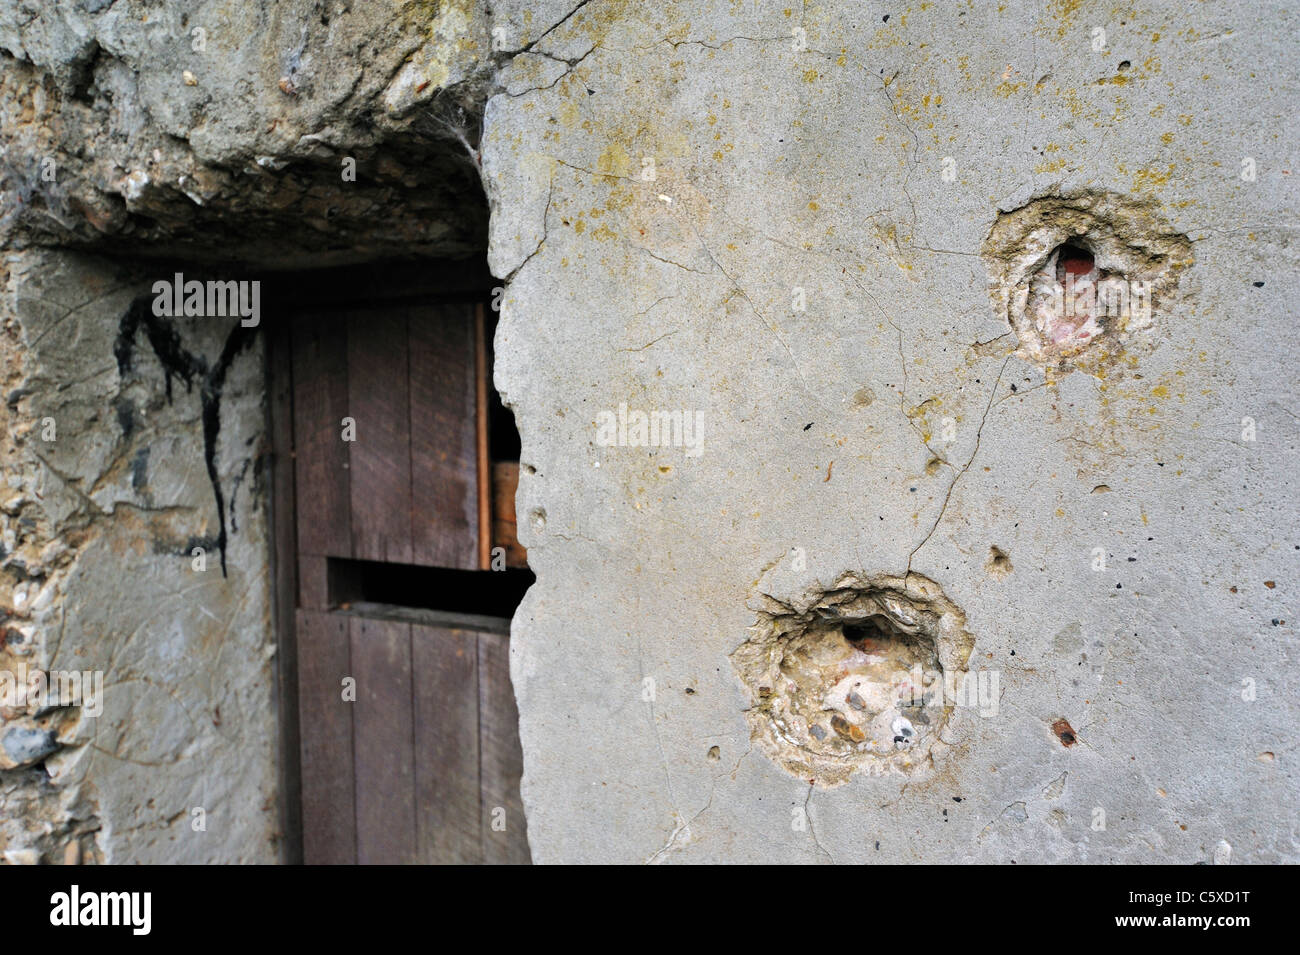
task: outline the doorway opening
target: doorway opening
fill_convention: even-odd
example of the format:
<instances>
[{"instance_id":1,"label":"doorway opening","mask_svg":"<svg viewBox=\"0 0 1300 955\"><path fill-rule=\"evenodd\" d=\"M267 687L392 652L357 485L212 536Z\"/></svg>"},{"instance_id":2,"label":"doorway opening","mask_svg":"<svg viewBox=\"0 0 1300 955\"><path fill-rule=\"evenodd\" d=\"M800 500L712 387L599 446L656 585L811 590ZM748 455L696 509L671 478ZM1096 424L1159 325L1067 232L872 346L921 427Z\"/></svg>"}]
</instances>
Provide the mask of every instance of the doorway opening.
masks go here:
<instances>
[{"instance_id":1,"label":"doorway opening","mask_svg":"<svg viewBox=\"0 0 1300 955\"><path fill-rule=\"evenodd\" d=\"M515 704L509 677L509 619L533 578L513 531L520 437L491 383L492 279L483 266L463 261L374 264L275 276L263 283L275 307L266 310L267 372L282 709L285 759L295 760L285 797L299 812L285 822L299 859L307 863L527 863L530 855L518 784L522 769Z\"/></svg>"}]
</instances>

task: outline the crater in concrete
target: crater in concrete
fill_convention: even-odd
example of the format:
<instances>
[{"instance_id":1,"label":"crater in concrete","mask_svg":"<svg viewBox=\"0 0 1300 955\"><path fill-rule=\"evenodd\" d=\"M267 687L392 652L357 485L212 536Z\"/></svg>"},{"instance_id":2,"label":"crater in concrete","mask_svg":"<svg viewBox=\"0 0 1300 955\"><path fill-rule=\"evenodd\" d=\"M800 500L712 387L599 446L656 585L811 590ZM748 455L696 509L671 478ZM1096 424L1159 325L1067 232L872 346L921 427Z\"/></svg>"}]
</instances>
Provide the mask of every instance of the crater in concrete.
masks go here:
<instances>
[{"instance_id":1,"label":"crater in concrete","mask_svg":"<svg viewBox=\"0 0 1300 955\"><path fill-rule=\"evenodd\" d=\"M774 610L762 612L747 641L732 654L733 666L751 694L747 714L753 739L779 764L797 777L832 786L846 781L855 771L908 774L928 765L954 703L943 687L966 667L973 643L961 611L945 597L936 583L916 573L905 577L847 575L828 590L815 592L797 607L774 603Z\"/></svg>"},{"instance_id":2,"label":"crater in concrete","mask_svg":"<svg viewBox=\"0 0 1300 955\"><path fill-rule=\"evenodd\" d=\"M1192 261L1192 243L1163 220L1149 200L1102 192L1083 192L1065 196L1043 196L998 216L985 241L982 253L988 268L995 309L1020 337L1019 356L1045 364L1062 365L1086 351L1109 358L1121 352L1135 333L1153 326L1158 315L1167 315L1178 296L1179 275Z\"/></svg>"}]
</instances>

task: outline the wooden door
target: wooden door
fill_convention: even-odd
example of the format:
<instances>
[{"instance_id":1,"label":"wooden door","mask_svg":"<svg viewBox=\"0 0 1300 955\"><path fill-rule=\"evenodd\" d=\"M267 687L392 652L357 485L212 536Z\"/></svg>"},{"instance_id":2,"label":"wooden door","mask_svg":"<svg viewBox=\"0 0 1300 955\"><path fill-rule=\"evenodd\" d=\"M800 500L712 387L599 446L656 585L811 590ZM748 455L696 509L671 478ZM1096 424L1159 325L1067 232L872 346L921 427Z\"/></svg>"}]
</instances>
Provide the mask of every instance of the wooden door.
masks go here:
<instances>
[{"instance_id":1,"label":"wooden door","mask_svg":"<svg viewBox=\"0 0 1300 955\"><path fill-rule=\"evenodd\" d=\"M303 860L308 863L527 863L529 859L519 787L522 764L509 670L508 619L439 609L440 589L451 600L472 574L477 588L497 579L485 566L492 532L492 466L486 457L486 372L482 306L466 303L304 309L276 339L278 374L288 375L292 386L271 389L290 405L276 439L291 443L296 605L293 617L296 647ZM379 602L366 581L416 581L384 588Z\"/></svg>"}]
</instances>

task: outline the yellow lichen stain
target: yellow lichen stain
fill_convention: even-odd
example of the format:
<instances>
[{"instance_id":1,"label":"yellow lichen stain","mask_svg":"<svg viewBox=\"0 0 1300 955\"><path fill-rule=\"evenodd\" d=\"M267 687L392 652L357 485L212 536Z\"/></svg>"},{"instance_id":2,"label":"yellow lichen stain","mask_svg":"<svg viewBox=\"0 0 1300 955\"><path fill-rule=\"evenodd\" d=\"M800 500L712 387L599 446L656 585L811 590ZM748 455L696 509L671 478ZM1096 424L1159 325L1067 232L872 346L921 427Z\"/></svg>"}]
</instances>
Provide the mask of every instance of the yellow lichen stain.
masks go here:
<instances>
[{"instance_id":1,"label":"yellow lichen stain","mask_svg":"<svg viewBox=\"0 0 1300 955\"><path fill-rule=\"evenodd\" d=\"M1171 144L1174 138L1172 132L1167 132L1161 135L1160 139L1163 144L1167 145Z\"/></svg>"},{"instance_id":2,"label":"yellow lichen stain","mask_svg":"<svg viewBox=\"0 0 1300 955\"><path fill-rule=\"evenodd\" d=\"M602 242L611 240L617 238L616 234L605 225L603 224L599 227L591 232L591 238Z\"/></svg>"},{"instance_id":3,"label":"yellow lichen stain","mask_svg":"<svg viewBox=\"0 0 1300 955\"><path fill-rule=\"evenodd\" d=\"M561 125L567 128L573 128L579 121L581 117L581 112L576 102L569 100L562 104L559 110L558 119Z\"/></svg>"},{"instance_id":4,"label":"yellow lichen stain","mask_svg":"<svg viewBox=\"0 0 1300 955\"><path fill-rule=\"evenodd\" d=\"M1064 39L1074 25L1082 0L1053 0L1048 5L1048 19L1057 24L1057 39Z\"/></svg>"},{"instance_id":5,"label":"yellow lichen stain","mask_svg":"<svg viewBox=\"0 0 1300 955\"><path fill-rule=\"evenodd\" d=\"M819 207L818 203L814 201L810 201L808 204L808 208L813 211L818 211Z\"/></svg>"},{"instance_id":6,"label":"yellow lichen stain","mask_svg":"<svg viewBox=\"0 0 1300 955\"><path fill-rule=\"evenodd\" d=\"M1133 176L1133 192L1149 191L1155 187L1162 186L1167 183L1173 174L1175 166L1169 163L1165 171L1161 172L1153 169L1140 169Z\"/></svg>"},{"instance_id":7,"label":"yellow lichen stain","mask_svg":"<svg viewBox=\"0 0 1300 955\"><path fill-rule=\"evenodd\" d=\"M819 74L816 69L806 71L803 75L804 83L815 83L819 78Z\"/></svg>"},{"instance_id":8,"label":"yellow lichen stain","mask_svg":"<svg viewBox=\"0 0 1300 955\"><path fill-rule=\"evenodd\" d=\"M580 235L584 233L586 229L586 222L580 218L574 223L574 229L576 233Z\"/></svg>"},{"instance_id":9,"label":"yellow lichen stain","mask_svg":"<svg viewBox=\"0 0 1300 955\"><path fill-rule=\"evenodd\" d=\"M623 146L618 143L611 143L598 157L596 167L599 172L613 175L626 177L631 172L631 158Z\"/></svg>"}]
</instances>

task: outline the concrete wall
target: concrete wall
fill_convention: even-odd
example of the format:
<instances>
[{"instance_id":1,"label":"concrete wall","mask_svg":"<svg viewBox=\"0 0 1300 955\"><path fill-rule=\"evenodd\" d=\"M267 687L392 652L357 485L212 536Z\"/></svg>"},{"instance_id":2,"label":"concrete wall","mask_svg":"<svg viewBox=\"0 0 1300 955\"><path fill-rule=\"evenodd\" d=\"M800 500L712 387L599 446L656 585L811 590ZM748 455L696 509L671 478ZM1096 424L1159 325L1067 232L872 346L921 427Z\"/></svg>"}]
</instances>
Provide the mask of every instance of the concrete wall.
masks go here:
<instances>
[{"instance_id":1,"label":"concrete wall","mask_svg":"<svg viewBox=\"0 0 1300 955\"><path fill-rule=\"evenodd\" d=\"M520 705L530 843L537 861L1296 861L1294 654L1296 416L1294 410L1295 15L1272 3L1245 14L1215 4L999 3L534 2L341 4L240 2L150 4L122 1L0 9L4 377L4 666L103 668L106 710L92 721L78 702L0 712L0 831L9 860L272 859L277 801L259 348L224 320L187 320L124 337L134 298L160 277L142 256L177 255L226 270L471 251L485 240L465 201L481 172L490 202L489 260L505 286L495 377L522 431L519 526L538 580L515 619L511 666ZM1107 317L1062 315L1051 294L1071 243L1087 247L1086 281L1150 290L1150 309L1129 303ZM974 697L902 708L897 673L914 665L973 687ZM694 427L645 444L637 416L662 412ZM219 397L202 385L232 345ZM204 437L204 405L219 407L220 429ZM210 555L203 572L186 555L202 541ZM192 808L206 808L207 833L191 828ZM226 577L212 546L225 528Z\"/></svg>"},{"instance_id":2,"label":"concrete wall","mask_svg":"<svg viewBox=\"0 0 1300 955\"><path fill-rule=\"evenodd\" d=\"M8 861L267 862L277 859L276 739L265 465L266 445L261 342L229 318L152 319L148 282L119 266L82 254L30 251L4 257L4 360L3 545L0 580L5 635L0 670L91 673L79 696L7 707L0 737L4 783L0 835Z\"/></svg>"},{"instance_id":3,"label":"concrete wall","mask_svg":"<svg viewBox=\"0 0 1300 955\"><path fill-rule=\"evenodd\" d=\"M55 700L7 697L0 714L0 851L9 862L274 861L282 856L280 768L297 754L279 752L266 476L264 351L261 336L222 316L154 319L149 302L152 283L172 276L176 259L192 277L247 280L253 271L402 256L460 256L483 247L487 215L472 146L487 80L487 15L478 3L117 2L0 5L0 244L4 257L0 367L4 377L0 576L0 676L75 670L100 674L103 700L70 692Z\"/></svg>"},{"instance_id":4,"label":"concrete wall","mask_svg":"<svg viewBox=\"0 0 1300 955\"><path fill-rule=\"evenodd\" d=\"M1295 246L1294 15L1276 4L1240 9L1189 3L679 3L661 7L594 0L509 65L487 111L484 166L492 192L491 264L507 284L495 375L524 437L519 526L538 580L515 618L513 672L521 713L530 839L536 861L1015 862L1296 861L1296 775L1292 762L1296 561ZM877 738L823 679L842 659L806 679L795 656L845 620L883 614L925 639L945 674L972 673L987 699L942 707L918 746ZM1092 338L1039 313L1042 289L1068 240L1089 245L1101 274L1152 284L1154 308L1120 311ZM634 413L678 410L702 417L703 448L637 445ZM814 743L813 720L835 714L844 736ZM628 433L606 430L625 405Z\"/></svg>"}]
</instances>

